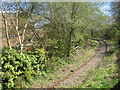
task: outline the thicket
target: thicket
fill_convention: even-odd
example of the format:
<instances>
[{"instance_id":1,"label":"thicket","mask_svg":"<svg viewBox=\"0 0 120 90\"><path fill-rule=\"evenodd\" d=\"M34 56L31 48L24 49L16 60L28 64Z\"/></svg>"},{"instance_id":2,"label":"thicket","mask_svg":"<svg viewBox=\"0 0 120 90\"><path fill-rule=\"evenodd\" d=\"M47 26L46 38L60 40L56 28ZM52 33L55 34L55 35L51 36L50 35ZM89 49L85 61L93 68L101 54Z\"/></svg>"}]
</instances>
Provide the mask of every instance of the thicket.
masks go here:
<instances>
[{"instance_id":1,"label":"thicket","mask_svg":"<svg viewBox=\"0 0 120 90\"><path fill-rule=\"evenodd\" d=\"M17 50L13 49L5 49L3 52L2 56L1 60L2 58L2 80L3 88L13 88L15 86L15 82L17 83L21 83L22 80L30 82L30 80L34 77L39 77L41 75L45 75L44 71L46 59L45 57L45 53L43 49L37 49L33 51L29 51L26 53L21 53Z\"/></svg>"}]
</instances>

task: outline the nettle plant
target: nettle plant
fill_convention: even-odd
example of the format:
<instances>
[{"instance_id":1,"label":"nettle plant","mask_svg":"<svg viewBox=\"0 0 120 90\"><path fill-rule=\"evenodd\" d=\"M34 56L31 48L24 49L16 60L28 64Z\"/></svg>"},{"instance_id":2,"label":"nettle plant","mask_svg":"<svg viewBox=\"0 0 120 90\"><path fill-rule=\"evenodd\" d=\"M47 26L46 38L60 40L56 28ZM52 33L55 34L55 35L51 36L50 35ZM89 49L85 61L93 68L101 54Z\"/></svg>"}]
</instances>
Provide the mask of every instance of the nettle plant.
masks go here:
<instances>
[{"instance_id":1,"label":"nettle plant","mask_svg":"<svg viewBox=\"0 0 120 90\"><path fill-rule=\"evenodd\" d=\"M46 56L45 58L45 53L44 49L37 49L33 51L29 51L29 53L21 53L17 50L13 49L5 49L2 54L1 61L2 59L2 75L3 85L3 89L4 87L7 88L11 88L15 87L15 80L19 79L17 78L22 78L22 80L29 81L34 77L37 77L41 75L42 73L42 75L45 74L42 70L43 70L45 66Z\"/></svg>"}]
</instances>

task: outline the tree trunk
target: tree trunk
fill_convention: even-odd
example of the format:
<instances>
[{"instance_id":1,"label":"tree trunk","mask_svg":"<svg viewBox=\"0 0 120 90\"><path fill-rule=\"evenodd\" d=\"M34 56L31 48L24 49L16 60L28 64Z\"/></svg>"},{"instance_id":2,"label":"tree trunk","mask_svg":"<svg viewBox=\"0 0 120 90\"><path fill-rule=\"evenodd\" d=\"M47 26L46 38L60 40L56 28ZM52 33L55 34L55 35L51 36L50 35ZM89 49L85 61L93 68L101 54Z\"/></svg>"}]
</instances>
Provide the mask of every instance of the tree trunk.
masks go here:
<instances>
[{"instance_id":1,"label":"tree trunk","mask_svg":"<svg viewBox=\"0 0 120 90\"><path fill-rule=\"evenodd\" d=\"M2 11L2 14L4 25L5 30L6 34L7 44L10 48L11 50L11 46L9 36L8 27L6 17L5 13L4 15Z\"/></svg>"},{"instance_id":2,"label":"tree trunk","mask_svg":"<svg viewBox=\"0 0 120 90\"><path fill-rule=\"evenodd\" d=\"M72 7L71 10L72 8L72 12L70 16L71 21L72 19L71 26L69 34L69 35L68 39L69 37L68 41L67 52L67 57L71 56L70 55L71 45L72 34L73 35L75 27L74 29L74 25L76 18L75 18L77 11L78 8L74 2L71 6Z\"/></svg>"},{"instance_id":3,"label":"tree trunk","mask_svg":"<svg viewBox=\"0 0 120 90\"><path fill-rule=\"evenodd\" d=\"M91 31L91 35L94 37L94 33L92 29Z\"/></svg>"},{"instance_id":4,"label":"tree trunk","mask_svg":"<svg viewBox=\"0 0 120 90\"><path fill-rule=\"evenodd\" d=\"M69 34L68 44L67 49L67 57L71 56L70 55L71 45L71 41L74 29L72 28L74 27L72 27Z\"/></svg>"},{"instance_id":5,"label":"tree trunk","mask_svg":"<svg viewBox=\"0 0 120 90\"><path fill-rule=\"evenodd\" d=\"M29 18L34 8L35 4L33 3L30 7L28 14L28 19L24 27L22 35L22 39L21 43L22 41L21 51L22 51L24 44L23 44L25 37L25 33L29 22Z\"/></svg>"},{"instance_id":6,"label":"tree trunk","mask_svg":"<svg viewBox=\"0 0 120 90\"><path fill-rule=\"evenodd\" d=\"M19 41L20 47L21 52L22 50L22 44L21 37L19 31L19 20L18 11L16 14L16 26L14 22L14 25L16 29Z\"/></svg>"}]
</instances>

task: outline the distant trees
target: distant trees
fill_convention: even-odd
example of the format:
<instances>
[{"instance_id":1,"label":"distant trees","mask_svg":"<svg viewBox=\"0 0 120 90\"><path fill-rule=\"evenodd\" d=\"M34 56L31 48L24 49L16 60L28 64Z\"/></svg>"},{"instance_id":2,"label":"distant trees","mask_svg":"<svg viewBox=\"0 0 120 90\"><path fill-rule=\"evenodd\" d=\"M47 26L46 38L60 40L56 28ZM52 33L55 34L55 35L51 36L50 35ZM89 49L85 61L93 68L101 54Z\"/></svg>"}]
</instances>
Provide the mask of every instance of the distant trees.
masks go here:
<instances>
[{"instance_id":1,"label":"distant trees","mask_svg":"<svg viewBox=\"0 0 120 90\"><path fill-rule=\"evenodd\" d=\"M107 27L108 23L107 18L109 18L108 16L104 15L96 3L90 3L86 2L82 3L72 3L68 2L64 3L63 2L55 3L56 2L50 3L42 3L44 2L32 3L19 2L15 3L9 3L5 4L4 2L4 6L6 5L7 10L11 10L13 9L17 11L13 14L10 14L11 19L10 19L13 26L12 30L9 30L9 32L11 31L15 31L18 36L18 38L20 46L21 51L22 51L25 43L25 41L30 41L32 38L33 40L32 44L36 47L43 48L49 52L48 56L50 56L51 57L56 55L61 57L68 56L69 58L71 50L75 47L76 43L83 44L81 43L85 42L86 38L99 37L100 37L101 34L98 33L103 33L103 32Z\"/></svg>"},{"instance_id":2,"label":"distant trees","mask_svg":"<svg viewBox=\"0 0 120 90\"><path fill-rule=\"evenodd\" d=\"M119 28L120 22L120 8L119 10L120 6L120 2L112 2L111 5L111 10L113 19L112 30L113 34L115 39L119 41L120 39L120 26Z\"/></svg>"},{"instance_id":3,"label":"distant trees","mask_svg":"<svg viewBox=\"0 0 120 90\"><path fill-rule=\"evenodd\" d=\"M112 27L112 32L114 33L112 33L114 37L114 38L118 43L117 42L118 49L117 56L116 54L118 61L117 59L118 71L118 77L120 77L120 2L112 2L111 5L112 10L111 8L111 10L113 14L112 17L113 15L113 19L114 21Z\"/></svg>"}]
</instances>

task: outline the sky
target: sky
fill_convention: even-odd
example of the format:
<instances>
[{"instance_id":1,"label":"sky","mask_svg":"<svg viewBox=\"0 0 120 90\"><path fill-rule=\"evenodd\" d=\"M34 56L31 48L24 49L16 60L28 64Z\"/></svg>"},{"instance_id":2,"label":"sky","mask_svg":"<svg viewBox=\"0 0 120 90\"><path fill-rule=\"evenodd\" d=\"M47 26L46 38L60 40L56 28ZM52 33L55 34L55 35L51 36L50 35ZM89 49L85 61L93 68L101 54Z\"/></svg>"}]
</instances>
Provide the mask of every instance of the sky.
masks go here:
<instances>
[{"instance_id":1,"label":"sky","mask_svg":"<svg viewBox=\"0 0 120 90\"><path fill-rule=\"evenodd\" d=\"M111 8L110 6L111 2L105 2L103 6L101 8L106 15L111 16L113 14L110 12Z\"/></svg>"},{"instance_id":2,"label":"sky","mask_svg":"<svg viewBox=\"0 0 120 90\"><path fill-rule=\"evenodd\" d=\"M106 15L111 16L112 14L110 11L111 7L110 6L111 2L104 2L104 4L100 7L102 11L103 9L103 11ZM0 3L1 3L1 2L0 1ZM3 6L4 6L4 5L3 4Z\"/></svg>"}]
</instances>

